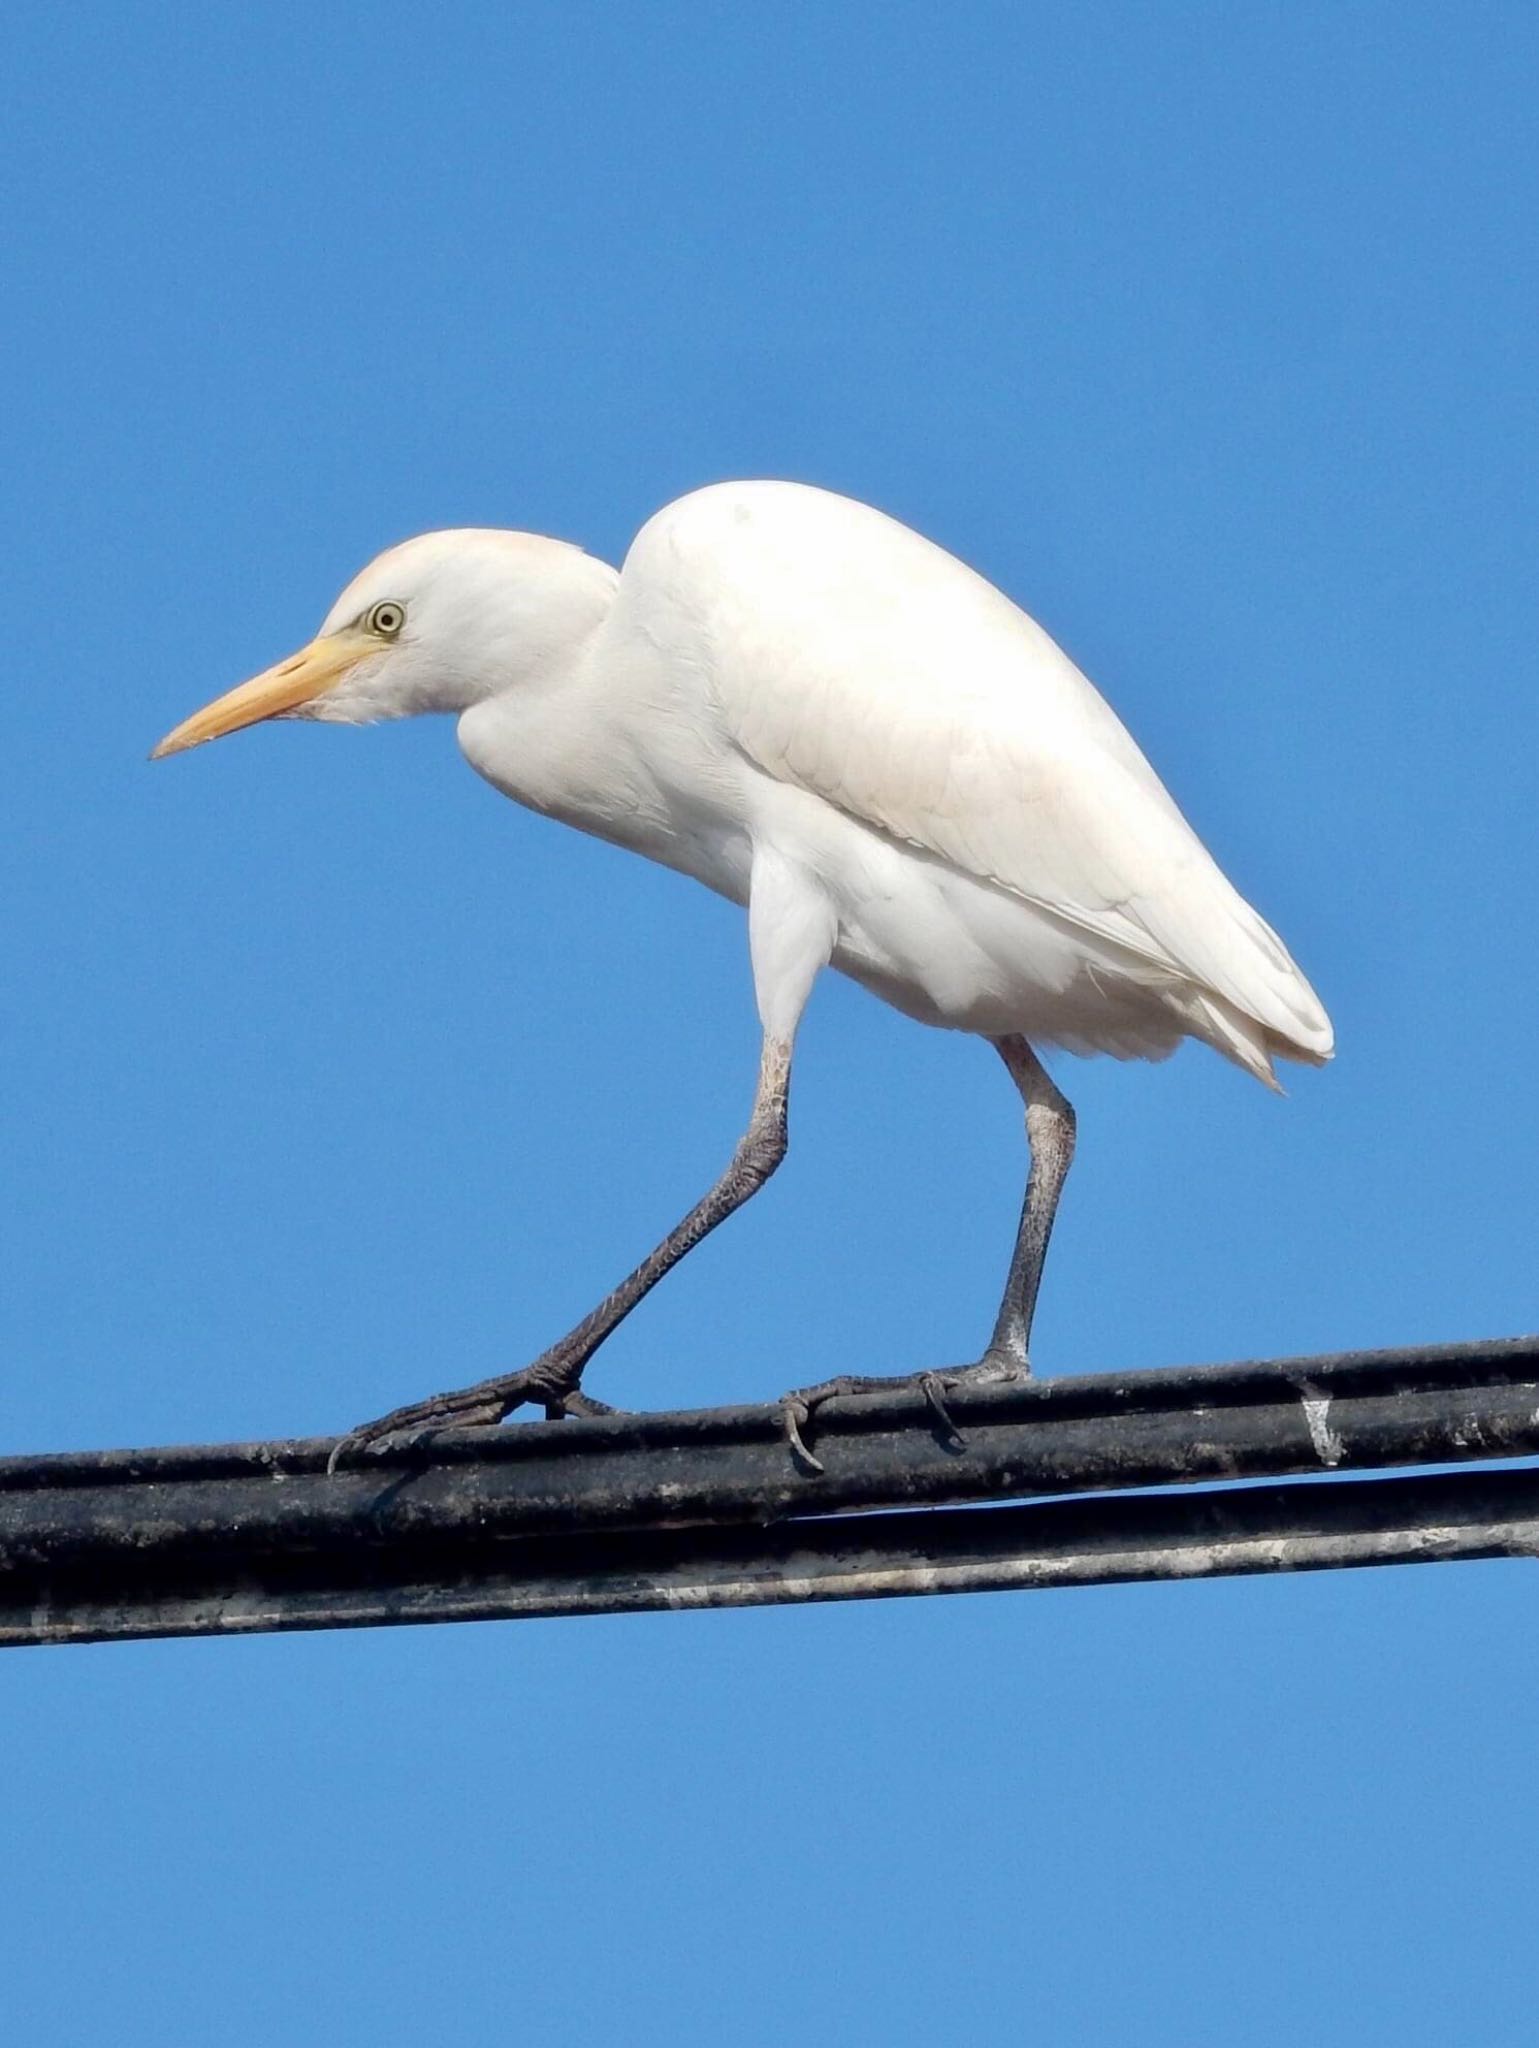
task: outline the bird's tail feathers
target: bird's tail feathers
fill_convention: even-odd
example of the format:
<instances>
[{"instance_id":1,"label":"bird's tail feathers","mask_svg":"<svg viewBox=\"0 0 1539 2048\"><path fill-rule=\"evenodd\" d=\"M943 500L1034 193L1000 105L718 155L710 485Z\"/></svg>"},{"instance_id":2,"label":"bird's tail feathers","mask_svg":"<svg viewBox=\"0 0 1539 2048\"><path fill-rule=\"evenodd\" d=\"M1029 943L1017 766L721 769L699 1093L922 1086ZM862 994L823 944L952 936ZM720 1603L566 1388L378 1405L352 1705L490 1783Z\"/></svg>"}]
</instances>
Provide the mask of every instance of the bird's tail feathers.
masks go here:
<instances>
[{"instance_id":1,"label":"bird's tail feathers","mask_svg":"<svg viewBox=\"0 0 1539 2048\"><path fill-rule=\"evenodd\" d=\"M1277 1087L1271 1062L1276 1057L1321 1067L1334 1052L1334 1031L1323 1005L1274 930L1237 894L1233 904L1247 944L1223 961L1219 972L1203 977L1195 993L1197 1007L1216 1047L1272 1087Z\"/></svg>"},{"instance_id":2,"label":"bird's tail feathers","mask_svg":"<svg viewBox=\"0 0 1539 2048\"><path fill-rule=\"evenodd\" d=\"M1278 1094L1283 1092L1275 1072L1273 1060L1282 1059L1323 1067L1333 1055L1333 1039L1329 1023L1316 1004L1316 1015L1284 1029L1260 1020L1208 989L1194 991L1191 1001L1195 1031L1212 1046Z\"/></svg>"}]
</instances>

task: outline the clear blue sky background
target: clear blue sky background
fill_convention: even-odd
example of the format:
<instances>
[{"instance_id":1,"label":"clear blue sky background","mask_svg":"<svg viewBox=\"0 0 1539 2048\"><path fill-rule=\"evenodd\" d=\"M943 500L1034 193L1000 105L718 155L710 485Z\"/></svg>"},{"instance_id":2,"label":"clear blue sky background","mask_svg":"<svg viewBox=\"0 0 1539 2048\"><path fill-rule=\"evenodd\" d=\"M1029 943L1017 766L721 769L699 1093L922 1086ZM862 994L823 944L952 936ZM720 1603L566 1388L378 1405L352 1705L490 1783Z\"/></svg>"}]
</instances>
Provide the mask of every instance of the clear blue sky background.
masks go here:
<instances>
[{"instance_id":1,"label":"clear blue sky background","mask_svg":"<svg viewBox=\"0 0 1539 2048\"><path fill-rule=\"evenodd\" d=\"M1035 611L1105 687L1235 879L1281 928L1334 1011L1341 1056L1279 1101L1197 1049L1158 1069L1063 1063L1082 1133L1037 1333L1046 1373L1508 1333L1535 1319L1535 249L1539 20L1531 6L1414 4L562 4L9 8L4 32L4 986L0 1445L15 1450L318 1433L525 1359L588 1307L722 1164L747 1105L756 1041L740 916L692 885L514 811L463 768L446 725L265 730L151 770L146 747L188 709L306 638L343 582L384 543L441 523L523 525L617 556L648 511L706 479L780 473L869 497L969 558ZM1533 2039L1535 1571L1516 1565L807 1610L70 1650L7 1657L0 1669L6 2027L28 2043L742 2042L1527 2043ZM741 1402L848 1365L891 1371L971 1354L993 1310L1024 1163L1014 1098L984 1048L912 1026L830 978L805 1029L791 1163L769 1193L676 1276L604 1353L592 1390L636 1406Z\"/></svg>"}]
</instances>

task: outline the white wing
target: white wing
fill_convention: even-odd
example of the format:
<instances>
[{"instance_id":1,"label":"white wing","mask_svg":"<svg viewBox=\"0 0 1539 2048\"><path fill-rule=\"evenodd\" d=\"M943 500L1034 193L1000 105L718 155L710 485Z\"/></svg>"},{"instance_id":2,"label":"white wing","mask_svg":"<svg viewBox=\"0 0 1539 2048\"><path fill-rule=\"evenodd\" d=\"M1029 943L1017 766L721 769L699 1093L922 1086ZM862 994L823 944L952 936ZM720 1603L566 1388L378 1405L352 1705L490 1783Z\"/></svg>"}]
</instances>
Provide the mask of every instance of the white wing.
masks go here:
<instances>
[{"instance_id":1,"label":"white wing","mask_svg":"<svg viewBox=\"0 0 1539 2048\"><path fill-rule=\"evenodd\" d=\"M1111 949L1133 979L1188 990L1225 1038L1228 1010L1261 1030L1226 1048L1262 1071L1268 1051L1318 1062L1330 1056L1333 1036L1323 1008L1278 938L1223 876L1107 703L1042 629L983 579L919 535L863 505L797 484L716 485L665 508L638 537L622 581L664 594L712 688L731 739L760 769L1018 896Z\"/></svg>"}]
</instances>

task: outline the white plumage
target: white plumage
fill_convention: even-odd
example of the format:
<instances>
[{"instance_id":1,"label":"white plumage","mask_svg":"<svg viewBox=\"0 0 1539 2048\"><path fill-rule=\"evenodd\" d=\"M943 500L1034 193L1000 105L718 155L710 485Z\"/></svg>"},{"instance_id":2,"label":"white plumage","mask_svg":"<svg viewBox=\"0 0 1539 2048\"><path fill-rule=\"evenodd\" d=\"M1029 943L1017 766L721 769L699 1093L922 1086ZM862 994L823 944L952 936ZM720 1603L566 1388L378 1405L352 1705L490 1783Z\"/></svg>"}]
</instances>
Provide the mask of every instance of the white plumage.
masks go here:
<instances>
[{"instance_id":1,"label":"white plumage","mask_svg":"<svg viewBox=\"0 0 1539 2048\"><path fill-rule=\"evenodd\" d=\"M836 928L834 962L923 1020L991 1034L1014 1029L1078 1049L1158 1056L1190 1032L1264 1075L1271 1054L1322 1060L1333 1044L1326 1015L1279 940L1223 877L1105 701L1040 627L972 571L911 531L862 505L792 484L755 484L698 491L650 521L627 558L614 607L593 651L598 671L635 678L660 710L704 724L716 749L743 762L730 808L748 821L749 838L789 853L828 900Z\"/></svg>"},{"instance_id":2,"label":"white plumage","mask_svg":"<svg viewBox=\"0 0 1539 2048\"><path fill-rule=\"evenodd\" d=\"M1270 1083L1274 1057L1322 1063L1333 1051L1327 1015L1277 936L1226 880L1107 703L1043 630L992 586L927 540L865 505L791 482L712 485L663 509L639 533L619 574L565 543L479 529L426 535L382 554L342 595L312 647L185 722L156 752L171 752L269 715L361 721L432 709L455 712L466 758L507 795L689 874L749 908L752 963L767 1046L785 1054L818 968L830 962L915 1018L999 1041L1031 1107L1035 1095L1016 1042L1158 1059L1192 1035ZM654 1272L586 1344L582 1359L658 1275ZM1025 1328L1001 1348L1004 1311L989 1358L1025 1351Z\"/></svg>"}]
</instances>

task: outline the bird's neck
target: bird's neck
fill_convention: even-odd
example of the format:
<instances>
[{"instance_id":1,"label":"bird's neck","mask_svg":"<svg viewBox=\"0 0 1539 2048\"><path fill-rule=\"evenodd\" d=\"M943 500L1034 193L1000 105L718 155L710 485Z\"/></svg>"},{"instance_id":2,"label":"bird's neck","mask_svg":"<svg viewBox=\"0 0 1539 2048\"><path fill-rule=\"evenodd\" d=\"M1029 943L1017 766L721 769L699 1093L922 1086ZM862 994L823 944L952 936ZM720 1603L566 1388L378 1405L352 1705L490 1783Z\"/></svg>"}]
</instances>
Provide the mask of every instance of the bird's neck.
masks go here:
<instances>
[{"instance_id":1,"label":"bird's neck","mask_svg":"<svg viewBox=\"0 0 1539 2048\"><path fill-rule=\"evenodd\" d=\"M618 573L609 565L565 543L518 536L539 552L538 573L513 576L495 592L463 661L439 682L440 700L431 708L460 713L508 692L560 690L579 670L592 638L612 607Z\"/></svg>"}]
</instances>

